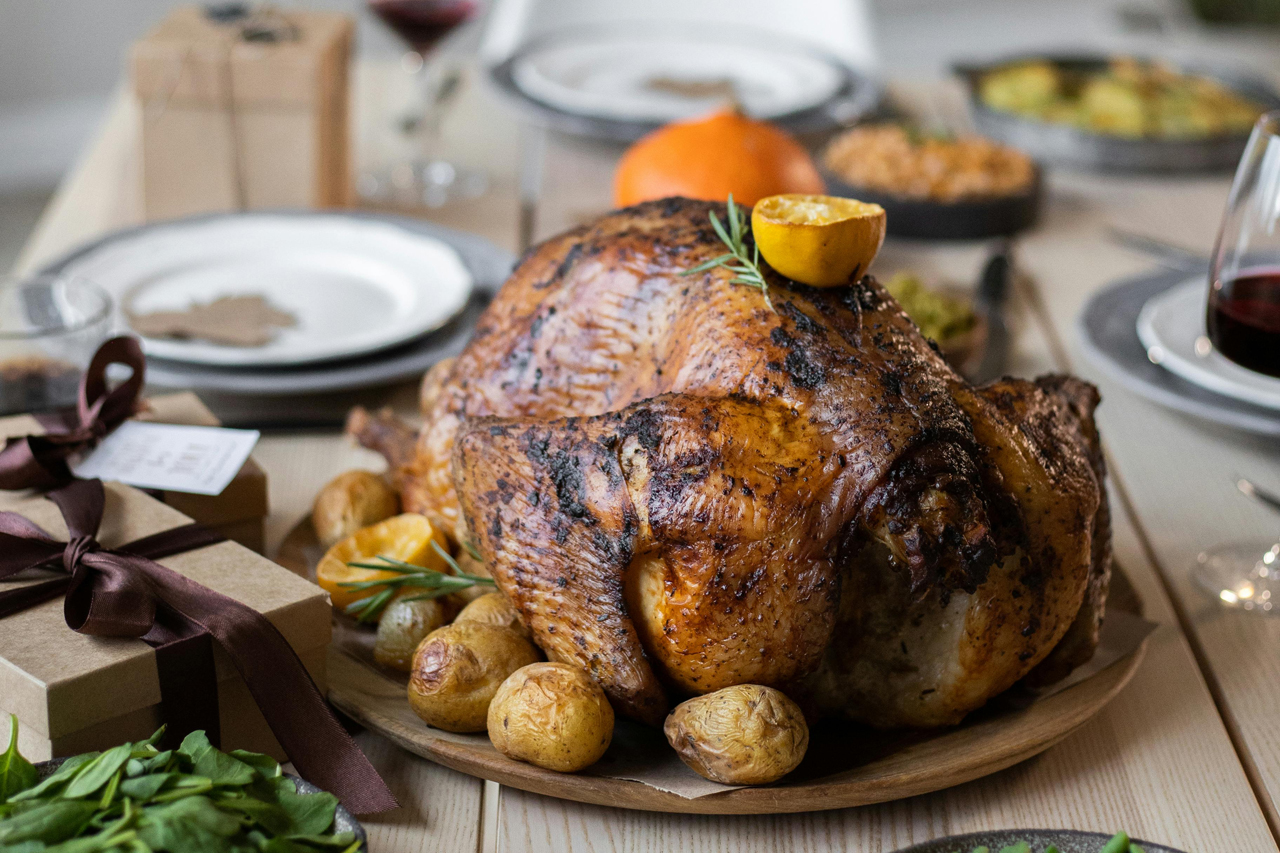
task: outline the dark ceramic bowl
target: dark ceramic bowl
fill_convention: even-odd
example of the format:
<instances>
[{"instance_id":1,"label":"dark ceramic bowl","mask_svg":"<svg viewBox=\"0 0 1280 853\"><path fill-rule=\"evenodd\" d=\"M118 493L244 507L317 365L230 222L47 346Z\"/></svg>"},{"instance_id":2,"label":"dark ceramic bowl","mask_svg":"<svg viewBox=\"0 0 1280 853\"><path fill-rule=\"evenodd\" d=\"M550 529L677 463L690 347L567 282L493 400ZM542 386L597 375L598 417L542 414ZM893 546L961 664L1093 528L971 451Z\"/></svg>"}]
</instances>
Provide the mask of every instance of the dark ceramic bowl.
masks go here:
<instances>
[{"instance_id":1,"label":"dark ceramic bowl","mask_svg":"<svg viewBox=\"0 0 1280 853\"><path fill-rule=\"evenodd\" d=\"M944 202L893 195L852 185L825 168L821 171L829 193L880 205L885 209L887 234L891 236L940 240L979 239L1013 235L1034 225L1038 217L1042 199L1041 176L1037 167L1030 187L1025 192L1015 195Z\"/></svg>"},{"instance_id":2,"label":"dark ceramic bowl","mask_svg":"<svg viewBox=\"0 0 1280 853\"><path fill-rule=\"evenodd\" d=\"M898 851L898 853L968 853L978 847L985 846L993 852L1025 840L1034 853L1040 853L1051 844L1055 846L1063 853L1098 853L1112 836L1101 833L1072 830L1017 829L981 832L947 837L926 842ZM1147 853L1182 853L1174 848L1134 839Z\"/></svg>"},{"instance_id":3,"label":"dark ceramic bowl","mask_svg":"<svg viewBox=\"0 0 1280 853\"><path fill-rule=\"evenodd\" d=\"M363 827L356 819L340 802L336 807L333 828L335 832L351 832L359 842L359 853L368 853L367 833ZM37 763L35 766L41 780L47 777L57 770L65 762L65 757ZM285 774L288 778L293 779L298 793L307 794L321 793L321 789L302 779L292 774Z\"/></svg>"}]
</instances>

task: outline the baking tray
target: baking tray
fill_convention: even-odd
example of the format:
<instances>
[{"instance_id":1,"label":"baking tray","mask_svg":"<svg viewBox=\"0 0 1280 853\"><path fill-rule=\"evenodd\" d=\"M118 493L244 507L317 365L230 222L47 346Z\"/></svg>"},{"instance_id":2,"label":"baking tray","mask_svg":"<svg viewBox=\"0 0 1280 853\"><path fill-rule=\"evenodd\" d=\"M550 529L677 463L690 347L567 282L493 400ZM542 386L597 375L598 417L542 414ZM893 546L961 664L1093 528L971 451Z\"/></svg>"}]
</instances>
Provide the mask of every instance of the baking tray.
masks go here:
<instances>
[{"instance_id":1,"label":"baking tray","mask_svg":"<svg viewBox=\"0 0 1280 853\"><path fill-rule=\"evenodd\" d=\"M1223 171L1234 170L1248 140L1248 134L1215 137L1193 140L1129 139L1088 131L1069 125L1036 120L987 108L978 95L979 80L984 74L1010 64L1029 61L1047 61L1074 70L1086 71L1104 68L1112 57L1082 53L1050 53L1013 56L983 64L960 63L953 69L966 83L975 128L981 133L1024 151L1038 161L1093 171L1168 173ZM1280 94L1266 82L1235 70L1189 63L1176 65L1180 72L1206 76L1253 100L1269 110L1280 108ZM1134 57L1140 61L1154 61L1148 57Z\"/></svg>"}]
</instances>

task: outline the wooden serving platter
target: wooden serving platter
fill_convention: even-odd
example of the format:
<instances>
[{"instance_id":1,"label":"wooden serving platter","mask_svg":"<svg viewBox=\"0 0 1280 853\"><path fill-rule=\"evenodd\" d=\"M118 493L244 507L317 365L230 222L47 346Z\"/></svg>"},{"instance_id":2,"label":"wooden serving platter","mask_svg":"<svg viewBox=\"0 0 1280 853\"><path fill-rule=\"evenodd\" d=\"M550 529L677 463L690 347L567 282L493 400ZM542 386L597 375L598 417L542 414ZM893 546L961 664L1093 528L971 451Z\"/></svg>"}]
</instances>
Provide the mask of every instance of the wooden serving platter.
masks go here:
<instances>
[{"instance_id":1,"label":"wooden serving platter","mask_svg":"<svg viewBox=\"0 0 1280 853\"><path fill-rule=\"evenodd\" d=\"M592 804L652 811L704 814L752 814L808 812L879 803L944 789L991 774L1032 757L1061 741L1105 707L1131 679L1146 652L1145 638L1136 650L1075 685L1027 705L999 698L957 727L933 732L884 733L845 723L824 723L813 728L807 758L795 772L776 785L730 789L691 798L617 776L618 768L635 766L635 757L665 753L670 749L660 732L620 720L613 745L599 764L579 774L563 774L509 759L497 752L484 734L459 735L430 728L411 712L405 694L406 677L378 667L372 660L372 632L339 619L329 657L329 699L341 711L409 751L460 772L538 794ZM308 516L288 534L276 557L278 563L307 577L322 553ZM1123 572L1114 571L1111 608L1139 614L1141 608Z\"/></svg>"}]
</instances>

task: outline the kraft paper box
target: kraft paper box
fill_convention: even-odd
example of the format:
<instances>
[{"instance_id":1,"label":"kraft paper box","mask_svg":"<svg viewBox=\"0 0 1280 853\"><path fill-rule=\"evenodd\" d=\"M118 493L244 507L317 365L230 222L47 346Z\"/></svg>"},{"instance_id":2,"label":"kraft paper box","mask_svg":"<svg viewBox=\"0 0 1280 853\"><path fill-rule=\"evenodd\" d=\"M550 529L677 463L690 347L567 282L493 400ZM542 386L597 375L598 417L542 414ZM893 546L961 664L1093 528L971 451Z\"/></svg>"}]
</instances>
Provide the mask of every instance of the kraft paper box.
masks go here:
<instances>
[{"instance_id":1,"label":"kraft paper box","mask_svg":"<svg viewBox=\"0 0 1280 853\"><path fill-rule=\"evenodd\" d=\"M153 491L154 496L195 520L259 553L264 551L264 523L268 510L267 482L265 473L251 457L223 492L215 497L168 491ZM153 422L198 426L220 426L219 422L194 393L184 392L148 398L136 419ZM44 433L46 429L30 416L20 415L0 419L0 440L13 436Z\"/></svg>"},{"instance_id":2,"label":"kraft paper box","mask_svg":"<svg viewBox=\"0 0 1280 853\"><path fill-rule=\"evenodd\" d=\"M131 48L130 65L132 84L140 105L140 136L144 209L148 220L241 209L335 207L350 203L349 84L353 20L344 14L272 9L221 22L195 6L176 9Z\"/></svg>"},{"instance_id":3,"label":"kraft paper box","mask_svg":"<svg viewBox=\"0 0 1280 853\"><path fill-rule=\"evenodd\" d=\"M19 747L32 761L104 748L148 736L161 723L157 708L161 696L153 649L141 640L99 638L76 633L66 626L60 597L0 620L0 711L16 714L21 724ZM226 542L160 559L160 563L263 613L280 631L313 676L322 693L326 691L325 658L331 635L331 611L326 594L318 587L236 543ZM107 549L189 522L188 517L135 488L107 482L105 511L98 539ZM215 646L223 748L246 748L285 757L230 660ZM64 541L67 529L54 503L32 492L0 492L0 510L16 511Z\"/></svg>"}]
</instances>

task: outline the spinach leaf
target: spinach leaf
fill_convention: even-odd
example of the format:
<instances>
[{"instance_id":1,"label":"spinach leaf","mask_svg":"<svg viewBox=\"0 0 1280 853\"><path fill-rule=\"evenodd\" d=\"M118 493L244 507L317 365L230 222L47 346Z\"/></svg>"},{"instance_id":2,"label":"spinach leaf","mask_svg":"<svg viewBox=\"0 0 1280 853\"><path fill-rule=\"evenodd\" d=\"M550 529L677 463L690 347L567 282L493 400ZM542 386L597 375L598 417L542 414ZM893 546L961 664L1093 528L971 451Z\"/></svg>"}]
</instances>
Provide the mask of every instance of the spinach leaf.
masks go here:
<instances>
[{"instance_id":1,"label":"spinach leaf","mask_svg":"<svg viewBox=\"0 0 1280 853\"><path fill-rule=\"evenodd\" d=\"M142 802L148 801L153 797L168 783L176 778L177 774L171 773L153 773L124 780L120 785L120 791L123 795Z\"/></svg>"},{"instance_id":2,"label":"spinach leaf","mask_svg":"<svg viewBox=\"0 0 1280 853\"><path fill-rule=\"evenodd\" d=\"M255 772L253 767L232 756L215 749L209 742L204 732L194 732L185 738L179 749L180 753L189 757L192 761L194 772L198 775L208 777L216 786L244 786L253 781Z\"/></svg>"},{"instance_id":3,"label":"spinach leaf","mask_svg":"<svg viewBox=\"0 0 1280 853\"><path fill-rule=\"evenodd\" d=\"M37 785L22 792L10 798L12 802L26 801L40 797L65 784L78 773L80 769L98 757L98 752L84 754L67 759L55 772Z\"/></svg>"},{"instance_id":4,"label":"spinach leaf","mask_svg":"<svg viewBox=\"0 0 1280 853\"><path fill-rule=\"evenodd\" d=\"M234 849L230 839L243 828L239 819L218 809L212 800L203 796L193 796L173 803L145 808L139 820L138 837L153 850L164 850L176 853L218 853Z\"/></svg>"},{"instance_id":5,"label":"spinach leaf","mask_svg":"<svg viewBox=\"0 0 1280 853\"><path fill-rule=\"evenodd\" d=\"M0 803L6 802L15 795L36 785L38 777L35 767L18 752L18 741L19 725L17 715L11 715L11 729L8 749L0 758Z\"/></svg>"},{"instance_id":6,"label":"spinach leaf","mask_svg":"<svg viewBox=\"0 0 1280 853\"><path fill-rule=\"evenodd\" d=\"M63 797L73 799L90 795L102 788L129 759L132 751L132 744L123 744L104 752L88 764L72 779L63 793Z\"/></svg>"},{"instance_id":7,"label":"spinach leaf","mask_svg":"<svg viewBox=\"0 0 1280 853\"><path fill-rule=\"evenodd\" d=\"M46 804L16 814L0 824L0 844L11 844L32 840L52 844L71 838L81 830L97 810L97 803L76 800L54 800Z\"/></svg>"}]
</instances>

